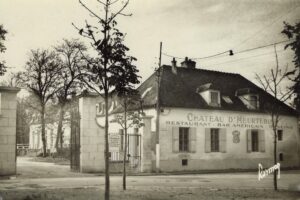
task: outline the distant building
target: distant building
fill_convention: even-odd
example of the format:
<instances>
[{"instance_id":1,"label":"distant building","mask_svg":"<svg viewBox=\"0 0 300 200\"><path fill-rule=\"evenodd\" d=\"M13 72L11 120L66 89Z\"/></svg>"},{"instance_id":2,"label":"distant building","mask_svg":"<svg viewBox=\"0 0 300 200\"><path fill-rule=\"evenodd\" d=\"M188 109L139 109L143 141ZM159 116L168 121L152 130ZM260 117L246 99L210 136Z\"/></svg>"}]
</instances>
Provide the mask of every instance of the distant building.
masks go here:
<instances>
[{"instance_id":1,"label":"distant building","mask_svg":"<svg viewBox=\"0 0 300 200\"><path fill-rule=\"evenodd\" d=\"M264 166L273 166L273 134L271 126L271 117L267 109L270 104L276 105L281 114L278 130L278 160L283 168L300 167L298 113L292 108L276 99L239 74L219 72L195 68L196 62L187 59L177 68L175 60L170 67L165 65L160 68L160 84L158 89L156 72L150 76L138 89L142 97L144 111L148 117L146 117L146 126L138 130L129 130L132 135L140 135L140 139L129 145L136 145L130 152L131 156L134 154L139 156L141 171L176 171L244 169L257 169L259 162ZM104 114L103 99L93 94L86 94L79 97L80 129L80 167L81 171L95 172L104 170ZM122 110L116 98L112 98L109 104L110 122L113 117L113 114ZM111 138L111 157L123 152L114 146L122 144L122 136L114 137L114 143ZM110 135L114 135L120 131L121 127L114 123L110 123L109 128ZM160 107L158 125L156 125L157 120L156 103L158 98Z\"/></svg>"},{"instance_id":2,"label":"distant building","mask_svg":"<svg viewBox=\"0 0 300 200\"><path fill-rule=\"evenodd\" d=\"M18 88L0 86L0 175L12 175L16 174L16 109L17 105L16 100L16 96L20 89Z\"/></svg>"},{"instance_id":3,"label":"distant building","mask_svg":"<svg viewBox=\"0 0 300 200\"><path fill-rule=\"evenodd\" d=\"M41 129L41 124L32 124L31 126L30 124L29 141L29 149L36 150L42 150L43 146L42 140ZM56 144L57 130L57 124L56 122L54 123L47 123L45 127L46 135L46 142L47 146L46 149L51 152L52 152L56 151L55 144ZM70 128L69 123L64 123L62 128L63 134L63 147L67 148L70 144Z\"/></svg>"}]
</instances>

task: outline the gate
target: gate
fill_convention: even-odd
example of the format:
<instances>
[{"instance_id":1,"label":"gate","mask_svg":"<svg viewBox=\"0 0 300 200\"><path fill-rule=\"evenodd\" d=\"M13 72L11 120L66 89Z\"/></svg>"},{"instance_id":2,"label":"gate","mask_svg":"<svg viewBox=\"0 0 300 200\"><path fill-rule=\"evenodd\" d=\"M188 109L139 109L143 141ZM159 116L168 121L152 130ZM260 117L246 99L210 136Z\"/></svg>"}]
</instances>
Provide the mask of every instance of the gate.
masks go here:
<instances>
[{"instance_id":1,"label":"gate","mask_svg":"<svg viewBox=\"0 0 300 200\"><path fill-rule=\"evenodd\" d=\"M141 161L141 135L137 133L132 134L128 132L127 137L127 154L126 159L128 163L128 170L133 171L140 171ZM119 132L121 133L111 133L109 134L110 150L110 161L113 163L122 163L123 161L125 142L125 140L123 132Z\"/></svg>"},{"instance_id":2,"label":"gate","mask_svg":"<svg viewBox=\"0 0 300 200\"><path fill-rule=\"evenodd\" d=\"M79 171L80 167L80 117L78 105L78 101L75 101L72 108L70 113L71 129L70 148L70 167L72 171Z\"/></svg>"}]
</instances>

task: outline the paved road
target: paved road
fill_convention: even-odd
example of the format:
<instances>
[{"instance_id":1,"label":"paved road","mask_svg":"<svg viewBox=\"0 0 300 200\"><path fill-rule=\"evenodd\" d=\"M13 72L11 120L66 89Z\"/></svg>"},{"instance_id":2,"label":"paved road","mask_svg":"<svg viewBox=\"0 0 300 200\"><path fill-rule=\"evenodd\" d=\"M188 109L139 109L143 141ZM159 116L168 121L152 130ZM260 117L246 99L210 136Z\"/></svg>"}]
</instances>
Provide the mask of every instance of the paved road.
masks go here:
<instances>
[{"instance_id":1,"label":"paved road","mask_svg":"<svg viewBox=\"0 0 300 200\"><path fill-rule=\"evenodd\" d=\"M160 176L156 175L152 176L128 176L128 187L141 188L145 189L159 187L180 188L193 188L224 189L228 188L233 189L270 189L273 187L272 182L272 175L260 181L259 182L257 173L252 172L250 173L228 173L188 175L168 175ZM18 168L25 173L16 179L6 180L0 180L0 189L16 189L49 188L67 188L104 187L104 176L97 176L90 174L83 174L70 172L68 166L62 166L49 163L40 163L32 162L27 159L22 159L18 163ZM281 176L279 182L279 188L283 189L287 189L290 184L300 184L300 171L281 171ZM122 187L122 176L111 176L111 187ZM32 178L31 175L26 173L33 173ZM40 175L38 179L36 175Z\"/></svg>"},{"instance_id":2,"label":"paved road","mask_svg":"<svg viewBox=\"0 0 300 200\"><path fill-rule=\"evenodd\" d=\"M40 162L34 161L34 157L17 157L17 177L18 179L31 178L52 178L73 177L94 176L93 174L84 174L70 171L70 166L68 165L62 165L46 162Z\"/></svg>"},{"instance_id":3,"label":"paved road","mask_svg":"<svg viewBox=\"0 0 300 200\"><path fill-rule=\"evenodd\" d=\"M257 180L257 175L252 173L240 173L238 174L219 174L197 175L149 176L134 176L128 177L128 187L140 187L144 188L151 187L160 187L183 188L204 188L213 189L215 188L224 189L228 188L233 189L272 189L272 176L260 181ZM46 178L24 179L2 180L0 183L1 189L16 189L49 188L73 188L96 187L104 187L104 179L103 175L98 177L83 177L61 178ZM287 189L291 183L300 183L300 176L290 172L289 174L281 174L281 178L279 181L279 188L283 189ZM121 176L111 176L111 187L121 187L122 181Z\"/></svg>"}]
</instances>

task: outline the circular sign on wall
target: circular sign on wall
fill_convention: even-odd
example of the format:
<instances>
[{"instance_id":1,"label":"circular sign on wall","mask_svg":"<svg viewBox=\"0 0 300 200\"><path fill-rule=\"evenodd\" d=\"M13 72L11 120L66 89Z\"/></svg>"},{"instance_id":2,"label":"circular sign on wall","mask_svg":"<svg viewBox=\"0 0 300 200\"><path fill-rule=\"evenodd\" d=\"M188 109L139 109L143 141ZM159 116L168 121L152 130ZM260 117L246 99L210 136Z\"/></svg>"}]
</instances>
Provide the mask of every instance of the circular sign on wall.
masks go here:
<instances>
[{"instance_id":1,"label":"circular sign on wall","mask_svg":"<svg viewBox=\"0 0 300 200\"><path fill-rule=\"evenodd\" d=\"M237 130L236 130L232 132L233 138L233 143L239 143L240 141L240 132Z\"/></svg>"}]
</instances>

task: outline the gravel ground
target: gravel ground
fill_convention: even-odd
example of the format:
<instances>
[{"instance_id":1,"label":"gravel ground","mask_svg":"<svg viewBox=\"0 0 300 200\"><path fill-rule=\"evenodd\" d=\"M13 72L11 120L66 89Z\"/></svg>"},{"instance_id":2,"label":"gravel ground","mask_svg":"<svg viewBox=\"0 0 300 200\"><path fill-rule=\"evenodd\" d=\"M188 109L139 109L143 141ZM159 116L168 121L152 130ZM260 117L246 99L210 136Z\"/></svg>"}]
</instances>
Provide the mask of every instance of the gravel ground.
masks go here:
<instances>
[{"instance_id":1,"label":"gravel ground","mask_svg":"<svg viewBox=\"0 0 300 200\"><path fill-rule=\"evenodd\" d=\"M128 188L128 190L124 192L121 188L111 190L111 200L156 200L190 200L194 199L201 200L201 199L206 200L212 199L213 200L230 200L245 199L249 200L256 199L262 200L269 199L282 199L286 200L291 199L296 200L300 200L300 193L295 192L281 191L276 192L271 190L236 190L224 189L222 190L218 189L214 190L214 189L209 190L205 189L192 189L188 188L184 189L172 188L162 189L153 187L144 189L138 188ZM47 189L43 190L8 190L1 192L0 189L0 194L4 200L100 200L104 199L103 196L104 192L102 189L92 188L77 188L73 189L59 189L51 190Z\"/></svg>"}]
</instances>

